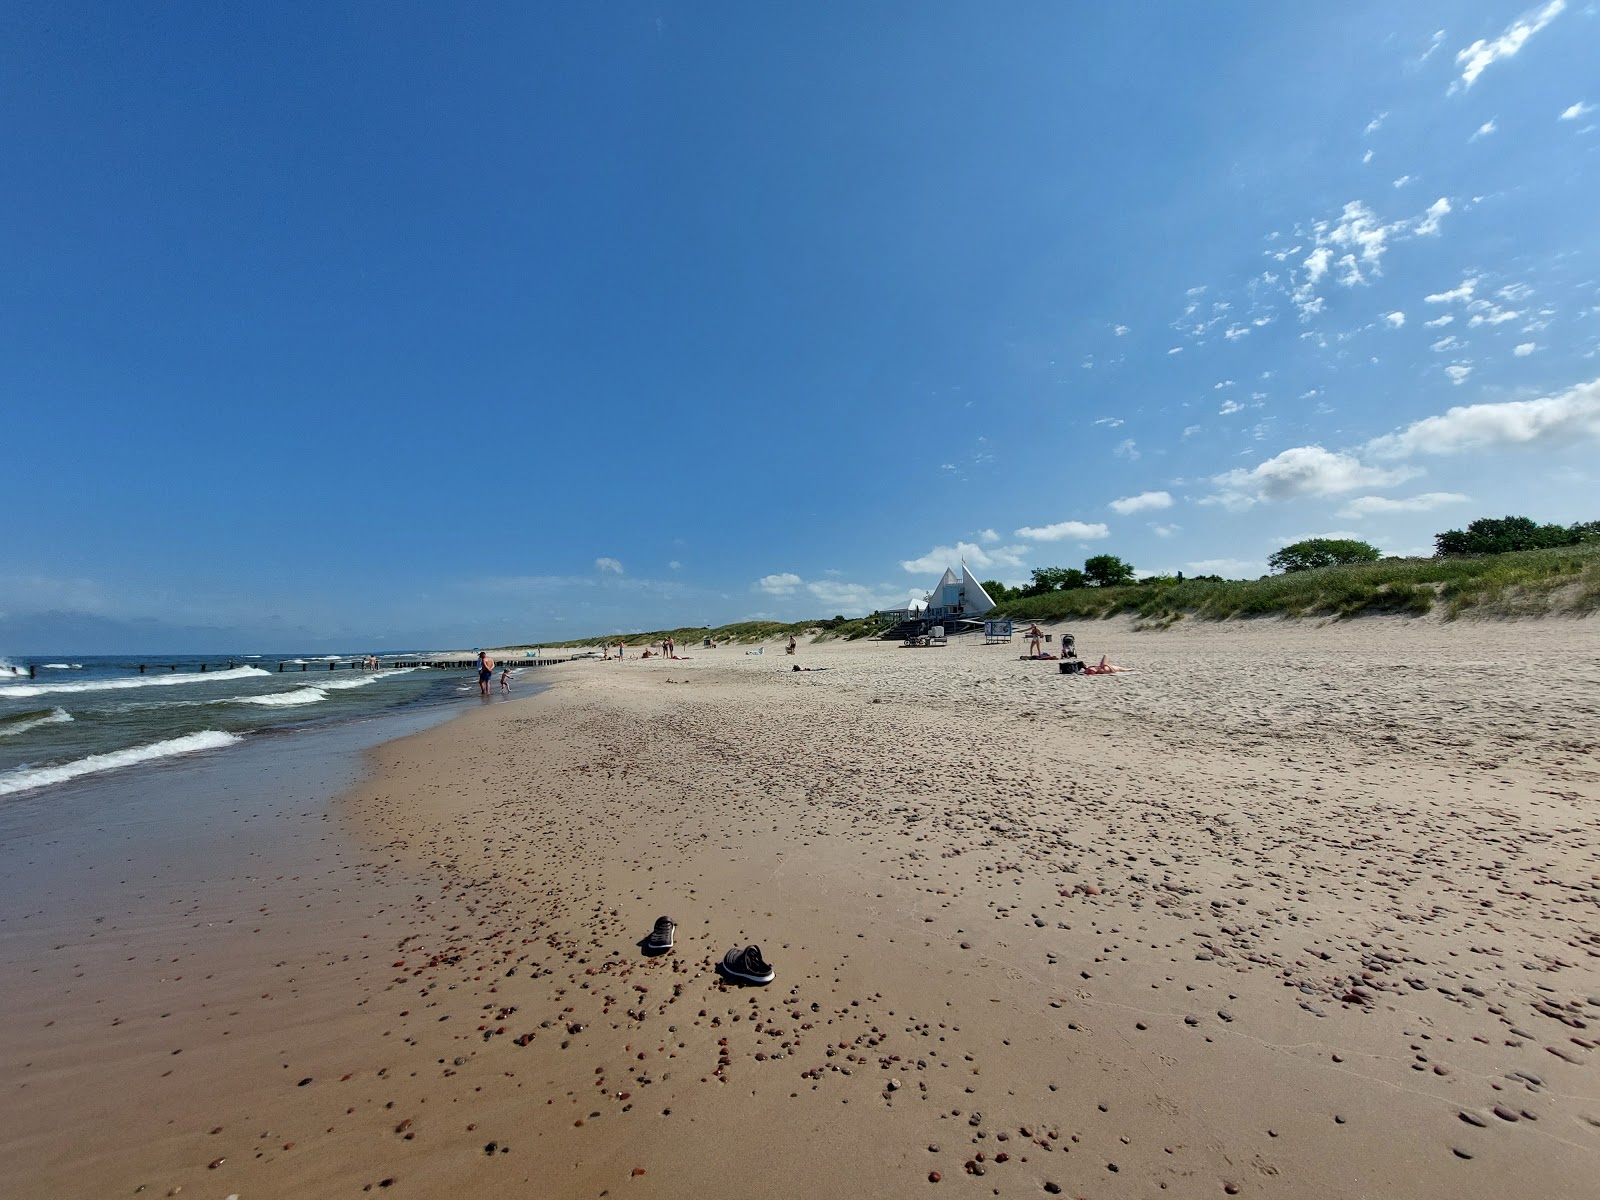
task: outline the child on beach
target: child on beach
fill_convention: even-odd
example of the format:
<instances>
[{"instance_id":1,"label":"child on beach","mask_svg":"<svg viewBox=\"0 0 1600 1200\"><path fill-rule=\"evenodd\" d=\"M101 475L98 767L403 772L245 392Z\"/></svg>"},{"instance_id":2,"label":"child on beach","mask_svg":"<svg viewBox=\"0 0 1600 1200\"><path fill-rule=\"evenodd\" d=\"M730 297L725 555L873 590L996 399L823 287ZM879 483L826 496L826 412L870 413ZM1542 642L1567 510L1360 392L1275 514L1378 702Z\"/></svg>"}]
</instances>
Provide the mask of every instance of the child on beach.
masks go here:
<instances>
[{"instance_id":1,"label":"child on beach","mask_svg":"<svg viewBox=\"0 0 1600 1200\"><path fill-rule=\"evenodd\" d=\"M500 690L503 692L509 692L509 679L510 673L508 667L502 669L502 673L500 679Z\"/></svg>"}]
</instances>

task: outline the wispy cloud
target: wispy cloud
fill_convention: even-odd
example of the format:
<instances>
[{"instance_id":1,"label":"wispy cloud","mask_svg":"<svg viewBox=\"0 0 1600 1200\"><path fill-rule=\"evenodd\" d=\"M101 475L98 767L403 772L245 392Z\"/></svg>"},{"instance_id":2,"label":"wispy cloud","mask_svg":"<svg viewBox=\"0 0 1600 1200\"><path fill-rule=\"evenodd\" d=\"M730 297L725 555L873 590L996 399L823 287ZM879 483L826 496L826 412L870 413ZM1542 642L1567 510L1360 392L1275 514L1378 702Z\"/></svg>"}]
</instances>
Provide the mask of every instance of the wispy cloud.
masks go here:
<instances>
[{"instance_id":1,"label":"wispy cloud","mask_svg":"<svg viewBox=\"0 0 1600 1200\"><path fill-rule=\"evenodd\" d=\"M609 557L599 557L594 560L595 569L603 574L613 574L620 575L624 573L623 565L619 560Z\"/></svg>"},{"instance_id":2,"label":"wispy cloud","mask_svg":"<svg viewBox=\"0 0 1600 1200\"><path fill-rule=\"evenodd\" d=\"M1455 61L1463 68L1458 87L1471 87L1486 68L1496 62L1514 56L1533 35L1543 29L1566 9L1565 0L1551 0L1547 4L1518 18L1493 40L1480 39L1458 53Z\"/></svg>"},{"instance_id":3,"label":"wispy cloud","mask_svg":"<svg viewBox=\"0 0 1600 1200\"><path fill-rule=\"evenodd\" d=\"M1136 512L1167 509L1173 505L1173 499L1167 491L1149 491L1111 501L1108 506L1119 515L1129 515Z\"/></svg>"},{"instance_id":4,"label":"wispy cloud","mask_svg":"<svg viewBox=\"0 0 1600 1200\"><path fill-rule=\"evenodd\" d=\"M1088 523L1070 520L1039 527L1023 527L1015 530L1015 536L1033 541L1092 540L1109 537L1109 529L1104 523Z\"/></svg>"},{"instance_id":5,"label":"wispy cloud","mask_svg":"<svg viewBox=\"0 0 1600 1200\"><path fill-rule=\"evenodd\" d=\"M1459 493L1441 492L1431 492L1404 498L1392 498L1374 495L1354 498L1345 504L1338 512L1338 516L1354 518L1385 514L1430 511L1448 505L1468 502L1470 498Z\"/></svg>"},{"instance_id":6,"label":"wispy cloud","mask_svg":"<svg viewBox=\"0 0 1600 1200\"><path fill-rule=\"evenodd\" d=\"M1560 114L1558 120L1576 120L1581 118L1594 110L1594 105L1579 101L1571 105Z\"/></svg>"},{"instance_id":7,"label":"wispy cloud","mask_svg":"<svg viewBox=\"0 0 1600 1200\"><path fill-rule=\"evenodd\" d=\"M1471 299L1474 293L1477 282L1476 278L1469 277L1454 289L1426 295L1424 299L1427 304L1449 303Z\"/></svg>"},{"instance_id":8,"label":"wispy cloud","mask_svg":"<svg viewBox=\"0 0 1600 1200\"><path fill-rule=\"evenodd\" d=\"M1406 321L1406 314L1402 311L1394 311L1384 315L1383 319L1388 326L1397 329L1403 327Z\"/></svg>"},{"instance_id":9,"label":"wispy cloud","mask_svg":"<svg viewBox=\"0 0 1600 1200\"><path fill-rule=\"evenodd\" d=\"M1482 124L1469 138L1469 142L1473 142L1497 132L1497 125L1495 119L1490 119Z\"/></svg>"}]
</instances>

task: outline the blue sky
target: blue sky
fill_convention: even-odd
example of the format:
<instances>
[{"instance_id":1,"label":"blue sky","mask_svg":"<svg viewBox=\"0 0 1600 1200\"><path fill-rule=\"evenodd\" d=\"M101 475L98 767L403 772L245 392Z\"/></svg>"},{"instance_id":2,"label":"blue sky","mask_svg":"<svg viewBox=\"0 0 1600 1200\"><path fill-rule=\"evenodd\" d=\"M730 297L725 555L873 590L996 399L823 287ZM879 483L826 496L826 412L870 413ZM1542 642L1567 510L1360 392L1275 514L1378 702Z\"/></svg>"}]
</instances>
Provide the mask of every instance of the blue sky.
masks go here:
<instances>
[{"instance_id":1,"label":"blue sky","mask_svg":"<svg viewBox=\"0 0 1600 1200\"><path fill-rule=\"evenodd\" d=\"M1600 12L1592 1L1340 3L1298 5L830 4L780 8L731 4L481 5L448 14L431 5L13 5L0 20L0 188L1 651L476 644L726 620L858 613L920 594L964 553L980 578L1025 579L1030 568L1116 552L1143 570L1258 575L1273 549L1306 535L1355 534L1396 553L1429 552L1434 531L1510 511L1563 522L1600 517L1594 460L1600 432Z\"/></svg>"}]
</instances>

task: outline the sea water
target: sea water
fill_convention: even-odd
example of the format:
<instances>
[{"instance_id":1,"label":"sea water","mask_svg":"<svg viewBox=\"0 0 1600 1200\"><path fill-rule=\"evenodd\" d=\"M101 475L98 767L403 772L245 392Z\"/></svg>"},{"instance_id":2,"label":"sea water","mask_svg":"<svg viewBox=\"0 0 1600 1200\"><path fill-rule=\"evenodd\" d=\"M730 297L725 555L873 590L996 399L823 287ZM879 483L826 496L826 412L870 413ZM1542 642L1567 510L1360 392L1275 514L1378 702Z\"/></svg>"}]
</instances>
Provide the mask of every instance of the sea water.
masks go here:
<instances>
[{"instance_id":1,"label":"sea water","mask_svg":"<svg viewBox=\"0 0 1600 1200\"><path fill-rule=\"evenodd\" d=\"M0 660L0 801L107 772L146 769L163 761L192 755L221 754L258 735L357 719L411 706L444 704L477 698L476 678L470 671L420 668L367 671L349 669L349 661L290 654L262 654L220 659L216 656L52 656L31 660L33 678L19 659Z\"/></svg>"}]
</instances>

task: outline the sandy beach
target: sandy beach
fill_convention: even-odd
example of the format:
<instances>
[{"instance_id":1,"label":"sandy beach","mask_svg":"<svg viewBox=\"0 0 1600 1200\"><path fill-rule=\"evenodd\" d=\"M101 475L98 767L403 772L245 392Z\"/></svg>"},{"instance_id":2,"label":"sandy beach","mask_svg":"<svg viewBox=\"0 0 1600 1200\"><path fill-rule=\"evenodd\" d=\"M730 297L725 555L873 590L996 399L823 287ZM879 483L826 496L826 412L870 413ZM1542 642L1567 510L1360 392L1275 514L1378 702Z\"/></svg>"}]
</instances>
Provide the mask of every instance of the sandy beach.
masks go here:
<instances>
[{"instance_id":1,"label":"sandy beach","mask_svg":"<svg viewBox=\"0 0 1600 1200\"><path fill-rule=\"evenodd\" d=\"M285 815L300 848L291 859L181 895L132 889L123 915L46 904L2 924L7 998L0 1150L16 1196L493 1196L901 1195L1591 1197L1600 1163L1600 623L1561 620L1497 623L1383 619L1348 622L1235 622L1139 632L1123 619L1074 626L1081 652L1135 668L1112 678L1073 678L975 638L925 650L862 642L688 650L684 661L579 662L543 670L544 693L482 710L371 751L371 773L328 812ZM729 947L755 942L777 970L770 987L730 986L712 968ZM679 924L673 952L647 958L640 943L662 913Z\"/></svg>"}]
</instances>

